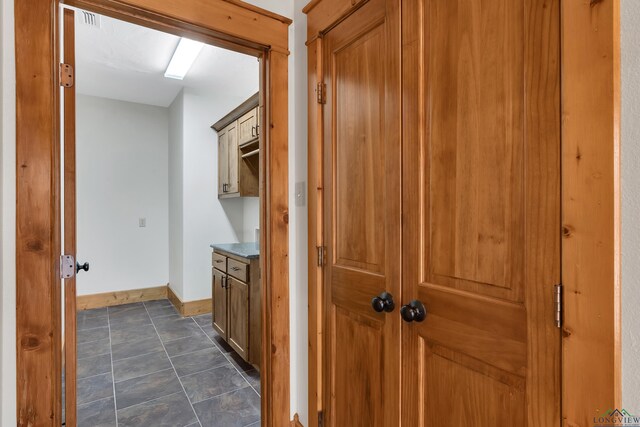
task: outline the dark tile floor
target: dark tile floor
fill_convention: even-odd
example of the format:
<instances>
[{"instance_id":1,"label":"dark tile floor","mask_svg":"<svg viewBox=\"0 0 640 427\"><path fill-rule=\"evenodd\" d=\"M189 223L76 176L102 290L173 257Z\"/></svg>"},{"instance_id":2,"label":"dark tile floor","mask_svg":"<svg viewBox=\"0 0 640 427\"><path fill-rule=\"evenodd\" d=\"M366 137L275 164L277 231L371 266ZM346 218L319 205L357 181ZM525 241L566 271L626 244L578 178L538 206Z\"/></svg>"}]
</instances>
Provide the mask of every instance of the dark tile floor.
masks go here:
<instances>
[{"instance_id":1,"label":"dark tile floor","mask_svg":"<svg viewBox=\"0 0 640 427\"><path fill-rule=\"evenodd\" d=\"M259 373L239 357L217 334L211 327L211 314L187 318L180 317L167 299L84 311L77 313L78 337L77 395L79 427L125 426L218 427L247 427L260 426L260 388Z\"/></svg>"}]
</instances>

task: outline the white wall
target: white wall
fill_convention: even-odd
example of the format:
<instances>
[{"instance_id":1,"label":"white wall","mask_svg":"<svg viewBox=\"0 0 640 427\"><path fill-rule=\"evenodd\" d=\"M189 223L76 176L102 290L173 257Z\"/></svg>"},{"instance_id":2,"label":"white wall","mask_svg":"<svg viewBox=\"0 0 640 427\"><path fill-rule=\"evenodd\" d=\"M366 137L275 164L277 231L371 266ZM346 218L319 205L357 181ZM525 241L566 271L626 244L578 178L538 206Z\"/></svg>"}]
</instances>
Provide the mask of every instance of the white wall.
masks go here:
<instances>
[{"instance_id":1,"label":"white wall","mask_svg":"<svg viewBox=\"0 0 640 427\"><path fill-rule=\"evenodd\" d=\"M183 165L183 122L184 98L181 90L169 108L169 157L168 161L169 185L169 272L169 283L175 294L182 298L184 294L183 275L184 262L183 251Z\"/></svg>"},{"instance_id":2,"label":"white wall","mask_svg":"<svg viewBox=\"0 0 640 427\"><path fill-rule=\"evenodd\" d=\"M77 258L81 263L87 261L92 265L89 272L79 274L77 279L78 295L85 295L166 285L169 279L168 206L168 109L164 108L89 96L77 95L77 140L76 144L77 192ZM146 218L146 227L139 227L139 218Z\"/></svg>"},{"instance_id":3,"label":"white wall","mask_svg":"<svg viewBox=\"0 0 640 427\"><path fill-rule=\"evenodd\" d=\"M636 0L621 0L621 17L622 129L622 296L622 340L623 406L634 414L640 411L640 288L638 284L640 277L640 101L640 2Z\"/></svg>"},{"instance_id":4,"label":"white wall","mask_svg":"<svg viewBox=\"0 0 640 427\"><path fill-rule=\"evenodd\" d=\"M2 35L2 82L2 127L1 132L2 144L1 148L2 154L2 197L2 228L2 252L0 256L2 260L2 311L0 315L0 320L2 335L0 350L2 366L1 382L1 425L6 426L17 425L15 392L16 388L15 327L15 189L16 182L15 177L15 77L13 0L0 0L2 12L0 31Z\"/></svg>"},{"instance_id":5,"label":"white wall","mask_svg":"<svg viewBox=\"0 0 640 427\"><path fill-rule=\"evenodd\" d=\"M170 287L184 301L192 301L211 297L211 278L210 243L230 243L242 241L253 241L252 233L248 233L246 227L252 227L258 214L258 199L236 199L220 200L217 196L217 184L218 146L216 133L210 126L248 98L258 90L258 65L253 81L237 82L240 87L247 88L243 96L210 95L198 93L185 88L170 107L172 123L182 117L181 128L171 128L169 168L170 172L170 257Z\"/></svg>"}]
</instances>

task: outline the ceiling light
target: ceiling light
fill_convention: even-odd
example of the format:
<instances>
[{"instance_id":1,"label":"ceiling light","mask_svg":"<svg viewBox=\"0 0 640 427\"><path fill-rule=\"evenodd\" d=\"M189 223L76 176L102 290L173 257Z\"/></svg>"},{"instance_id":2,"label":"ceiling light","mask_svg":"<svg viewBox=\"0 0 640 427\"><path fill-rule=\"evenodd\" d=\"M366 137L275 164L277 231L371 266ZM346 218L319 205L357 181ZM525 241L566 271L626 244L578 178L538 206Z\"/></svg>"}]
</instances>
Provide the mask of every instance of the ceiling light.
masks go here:
<instances>
[{"instance_id":1,"label":"ceiling light","mask_svg":"<svg viewBox=\"0 0 640 427\"><path fill-rule=\"evenodd\" d=\"M179 43L165 72L164 76L168 78L182 80L186 75L205 44L185 38L181 38Z\"/></svg>"}]
</instances>

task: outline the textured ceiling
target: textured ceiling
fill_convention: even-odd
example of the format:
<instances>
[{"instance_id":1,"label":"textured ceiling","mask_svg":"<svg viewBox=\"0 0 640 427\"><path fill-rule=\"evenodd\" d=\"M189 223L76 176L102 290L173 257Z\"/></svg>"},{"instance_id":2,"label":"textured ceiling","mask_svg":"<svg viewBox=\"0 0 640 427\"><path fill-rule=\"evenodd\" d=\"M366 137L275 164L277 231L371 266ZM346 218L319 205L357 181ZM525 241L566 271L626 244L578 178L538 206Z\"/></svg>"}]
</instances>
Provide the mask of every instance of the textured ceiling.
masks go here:
<instances>
[{"instance_id":1,"label":"textured ceiling","mask_svg":"<svg viewBox=\"0 0 640 427\"><path fill-rule=\"evenodd\" d=\"M241 97L258 90L259 65L256 58L211 46L205 45L186 77L181 81L163 77L165 70L179 41L179 37L104 16L100 16L100 29L85 24L81 12L76 11L76 86L78 93L152 105L167 107L183 87L224 97ZM254 87L247 91L246 82L254 82ZM245 82L242 87L236 82Z\"/></svg>"}]
</instances>

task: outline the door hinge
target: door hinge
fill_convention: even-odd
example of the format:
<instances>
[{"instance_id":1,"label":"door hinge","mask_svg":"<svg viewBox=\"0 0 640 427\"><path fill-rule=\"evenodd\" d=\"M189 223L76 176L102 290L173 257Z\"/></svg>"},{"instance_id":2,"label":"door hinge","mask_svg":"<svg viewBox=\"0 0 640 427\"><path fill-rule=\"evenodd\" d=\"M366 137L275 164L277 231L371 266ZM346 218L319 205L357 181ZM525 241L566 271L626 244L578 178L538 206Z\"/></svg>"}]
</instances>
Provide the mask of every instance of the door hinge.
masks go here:
<instances>
[{"instance_id":1,"label":"door hinge","mask_svg":"<svg viewBox=\"0 0 640 427\"><path fill-rule=\"evenodd\" d=\"M563 284L558 284L554 286L555 306L555 321L556 327L561 328L563 323Z\"/></svg>"},{"instance_id":2,"label":"door hinge","mask_svg":"<svg viewBox=\"0 0 640 427\"><path fill-rule=\"evenodd\" d=\"M71 278L75 275L76 271L76 266L74 257L70 255L60 255L60 275L61 279L67 279Z\"/></svg>"},{"instance_id":3,"label":"door hinge","mask_svg":"<svg viewBox=\"0 0 640 427\"><path fill-rule=\"evenodd\" d=\"M326 247L324 246L317 246L317 266L323 267L326 263Z\"/></svg>"},{"instance_id":4,"label":"door hinge","mask_svg":"<svg viewBox=\"0 0 640 427\"><path fill-rule=\"evenodd\" d=\"M60 85L66 88L73 86L74 82L74 70L72 66L68 64L61 63L59 69L59 77Z\"/></svg>"},{"instance_id":5,"label":"door hinge","mask_svg":"<svg viewBox=\"0 0 640 427\"><path fill-rule=\"evenodd\" d=\"M326 84L321 82L320 81L317 85L316 89L317 95L317 102L320 104L325 104L326 102Z\"/></svg>"},{"instance_id":6,"label":"door hinge","mask_svg":"<svg viewBox=\"0 0 640 427\"><path fill-rule=\"evenodd\" d=\"M323 411L319 411L318 414L318 427L323 427L324 423L324 415Z\"/></svg>"}]
</instances>

